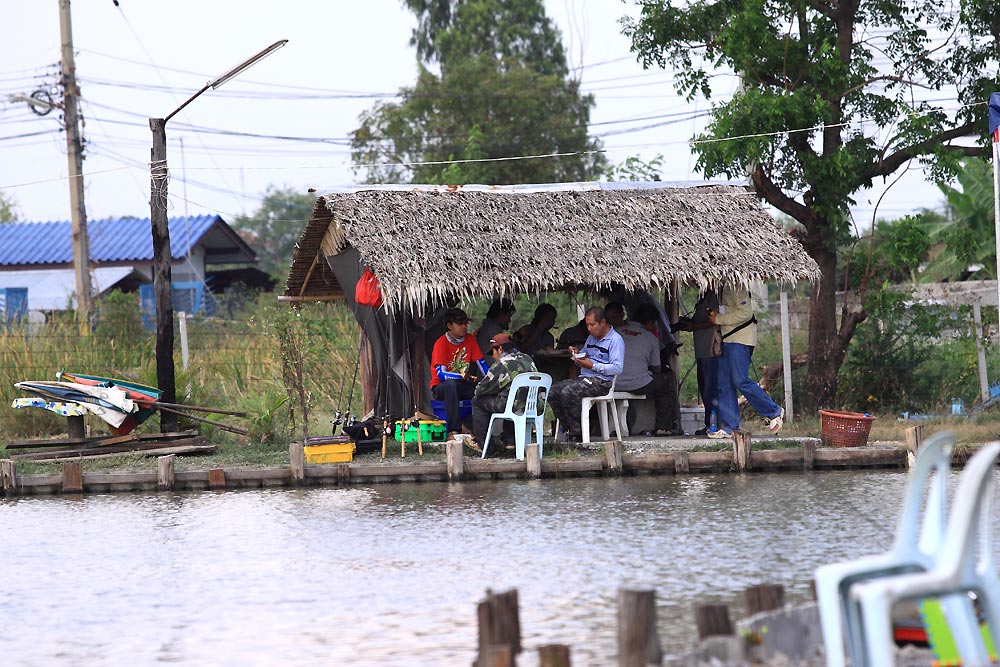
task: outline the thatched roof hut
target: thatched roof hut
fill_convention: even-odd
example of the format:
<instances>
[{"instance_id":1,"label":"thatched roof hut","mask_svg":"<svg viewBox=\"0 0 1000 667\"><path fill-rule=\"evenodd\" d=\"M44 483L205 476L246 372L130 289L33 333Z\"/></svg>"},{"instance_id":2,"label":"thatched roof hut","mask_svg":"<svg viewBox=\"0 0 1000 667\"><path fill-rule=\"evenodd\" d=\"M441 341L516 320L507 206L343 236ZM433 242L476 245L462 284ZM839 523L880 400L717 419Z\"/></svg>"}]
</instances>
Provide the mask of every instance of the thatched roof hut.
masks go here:
<instances>
[{"instance_id":1,"label":"thatched roof hut","mask_svg":"<svg viewBox=\"0 0 1000 667\"><path fill-rule=\"evenodd\" d=\"M320 197L297 246L282 301L306 301L342 298L354 285L341 285L326 260L351 247L379 278L387 310L418 310L456 298L485 298L568 289L598 290L614 285L657 292L675 281L704 288L727 282L745 285L752 280L793 282L818 277L818 267L794 238L783 231L747 189L733 186L663 187L658 184L601 184L601 190L468 189L374 189Z\"/></svg>"}]
</instances>

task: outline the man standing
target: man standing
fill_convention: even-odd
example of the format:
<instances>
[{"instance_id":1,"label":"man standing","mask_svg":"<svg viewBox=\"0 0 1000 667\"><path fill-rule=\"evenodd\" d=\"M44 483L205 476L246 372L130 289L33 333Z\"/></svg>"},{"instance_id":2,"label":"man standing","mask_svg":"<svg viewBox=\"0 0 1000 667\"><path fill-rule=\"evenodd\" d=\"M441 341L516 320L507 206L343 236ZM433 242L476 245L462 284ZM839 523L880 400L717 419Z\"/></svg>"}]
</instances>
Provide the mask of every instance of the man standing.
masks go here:
<instances>
[{"instance_id":1,"label":"man standing","mask_svg":"<svg viewBox=\"0 0 1000 667\"><path fill-rule=\"evenodd\" d=\"M432 393L435 399L444 401L448 432L461 432L462 428L460 405L460 401L471 399L474 394L476 380L475 375L484 376L487 370L478 346L468 333L468 317L464 310L457 308L449 308L444 314L444 321L447 331L435 342L431 357L432 375L430 385Z\"/></svg>"},{"instance_id":2,"label":"man standing","mask_svg":"<svg viewBox=\"0 0 1000 667\"><path fill-rule=\"evenodd\" d=\"M493 362L490 355L491 341L495 335L507 330L510 326L512 317L516 310L512 302L508 299L503 299L492 302L485 318L476 333L476 339L487 366Z\"/></svg>"},{"instance_id":3,"label":"man standing","mask_svg":"<svg viewBox=\"0 0 1000 667\"><path fill-rule=\"evenodd\" d=\"M718 417L718 399L717 358L713 355L712 344L714 325L709 318L710 311L718 311L718 298L714 290L708 289L695 304L693 315L688 319L682 319L679 324L680 328L692 332L697 369L697 379L699 392L704 408L704 427L695 431L695 435L706 435L711 427L711 411L715 410Z\"/></svg>"},{"instance_id":4,"label":"man standing","mask_svg":"<svg viewBox=\"0 0 1000 667\"><path fill-rule=\"evenodd\" d=\"M661 355L661 342L656 333L659 314L654 306L644 303L635 310L633 319L626 322L623 306L617 302L611 302L605 305L605 314L609 322L622 337L625 345L623 369L615 384L616 390L642 394L653 399L655 408L654 430L651 436L684 435L680 427L680 412L679 399L672 375L662 372Z\"/></svg>"},{"instance_id":5,"label":"man standing","mask_svg":"<svg viewBox=\"0 0 1000 667\"><path fill-rule=\"evenodd\" d=\"M589 334L582 349L570 346L573 362L580 370L580 376L574 379L560 381L553 386L549 401L555 415L566 432L569 440L582 440L581 415L583 398L606 395L610 389L614 378L622 372L625 348L622 338L610 325L602 308L592 307L585 314L585 324Z\"/></svg>"},{"instance_id":6,"label":"man standing","mask_svg":"<svg viewBox=\"0 0 1000 667\"><path fill-rule=\"evenodd\" d=\"M476 386L473 404L474 437L484 451L488 451L491 443L485 442L492 414L504 412L507 404L509 389L515 377L524 372L537 372L531 357L517 350L508 334L498 332L491 341L490 355L493 361L486 375ZM513 424L507 420L503 420L504 432L502 441L513 441ZM504 448L494 448L495 455L499 455Z\"/></svg>"},{"instance_id":7,"label":"man standing","mask_svg":"<svg viewBox=\"0 0 1000 667\"><path fill-rule=\"evenodd\" d=\"M708 433L709 438L729 438L733 431L740 429L740 413L737 392L742 393L754 409L764 418L770 432L775 433L783 427L784 410L776 404L758 384L748 377L751 358L757 339L757 328L749 290L727 285L719 289L719 311L709 311L709 318L712 323L721 326L723 339L723 354L718 359L718 431Z\"/></svg>"}]
</instances>

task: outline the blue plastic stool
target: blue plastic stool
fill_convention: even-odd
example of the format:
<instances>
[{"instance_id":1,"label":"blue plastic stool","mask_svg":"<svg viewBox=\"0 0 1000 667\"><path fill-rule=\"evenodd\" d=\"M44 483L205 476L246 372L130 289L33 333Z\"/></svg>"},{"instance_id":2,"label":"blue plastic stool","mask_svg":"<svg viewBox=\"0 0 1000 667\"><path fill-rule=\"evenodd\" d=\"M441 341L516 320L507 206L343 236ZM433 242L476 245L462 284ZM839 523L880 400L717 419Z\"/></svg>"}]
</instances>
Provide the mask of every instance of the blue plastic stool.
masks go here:
<instances>
[{"instance_id":1,"label":"blue plastic stool","mask_svg":"<svg viewBox=\"0 0 1000 667\"><path fill-rule=\"evenodd\" d=\"M430 400L433 414L440 420L447 421L445 402L438 400ZM467 418L471 418L472 410L472 400L463 400L459 402L460 412L460 417L464 422ZM449 428L449 431L453 429Z\"/></svg>"}]
</instances>

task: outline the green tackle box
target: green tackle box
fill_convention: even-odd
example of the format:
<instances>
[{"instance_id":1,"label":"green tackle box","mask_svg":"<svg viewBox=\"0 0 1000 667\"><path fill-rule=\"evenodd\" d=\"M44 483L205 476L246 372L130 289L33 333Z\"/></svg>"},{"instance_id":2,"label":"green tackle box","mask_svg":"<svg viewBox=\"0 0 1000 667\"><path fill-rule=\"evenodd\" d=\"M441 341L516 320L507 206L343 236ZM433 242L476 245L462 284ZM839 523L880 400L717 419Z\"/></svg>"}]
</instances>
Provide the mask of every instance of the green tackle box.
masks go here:
<instances>
[{"instance_id":1,"label":"green tackle box","mask_svg":"<svg viewBox=\"0 0 1000 667\"><path fill-rule=\"evenodd\" d=\"M419 420L419 427L420 439L422 443L437 442L443 442L447 436L447 422L440 420ZM418 436L418 428L411 426L404 432L403 429L404 420L395 421L395 439L402 442L411 443L417 442Z\"/></svg>"}]
</instances>

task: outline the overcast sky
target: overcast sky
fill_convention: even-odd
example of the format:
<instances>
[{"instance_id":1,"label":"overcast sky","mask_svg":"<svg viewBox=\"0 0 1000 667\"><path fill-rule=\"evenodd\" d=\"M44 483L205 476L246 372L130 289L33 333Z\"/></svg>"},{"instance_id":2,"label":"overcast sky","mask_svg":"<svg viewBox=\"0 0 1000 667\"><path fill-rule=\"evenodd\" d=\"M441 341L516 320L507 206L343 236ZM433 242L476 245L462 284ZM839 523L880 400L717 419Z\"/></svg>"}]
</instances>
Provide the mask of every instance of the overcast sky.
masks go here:
<instances>
[{"instance_id":1,"label":"overcast sky","mask_svg":"<svg viewBox=\"0 0 1000 667\"><path fill-rule=\"evenodd\" d=\"M415 80L415 55L408 43L416 19L395 0L243 0L239 3L203 0L118 0L73 0L72 21L86 145L86 206L89 219L117 216L148 217L150 134L147 118L167 115L207 82L280 38L290 43L219 90L206 92L167 124L171 215L217 213L227 219L256 210L268 185L321 193L357 182L349 161L348 135L358 124L359 114ZM705 101L689 104L675 95L670 72L642 70L628 50L629 42L621 33L618 19L635 8L617 0L546 0L547 11L561 29L571 66L597 100L590 133L600 138L612 164L637 154L647 161L659 153L667 157L662 180L699 180L687 142L704 124ZM15 200L25 220L69 220L66 143L57 111L41 117L10 96L56 90L60 55L58 0L34 0L17 4L17 18L0 23L0 190ZM940 208L943 196L915 169L891 188L879 207L879 217L896 217L923 207ZM859 194L855 217L863 227L869 224L881 190ZM730 95L736 82L730 77L717 78L717 93Z\"/></svg>"}]
</instances>

